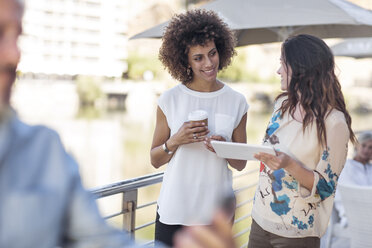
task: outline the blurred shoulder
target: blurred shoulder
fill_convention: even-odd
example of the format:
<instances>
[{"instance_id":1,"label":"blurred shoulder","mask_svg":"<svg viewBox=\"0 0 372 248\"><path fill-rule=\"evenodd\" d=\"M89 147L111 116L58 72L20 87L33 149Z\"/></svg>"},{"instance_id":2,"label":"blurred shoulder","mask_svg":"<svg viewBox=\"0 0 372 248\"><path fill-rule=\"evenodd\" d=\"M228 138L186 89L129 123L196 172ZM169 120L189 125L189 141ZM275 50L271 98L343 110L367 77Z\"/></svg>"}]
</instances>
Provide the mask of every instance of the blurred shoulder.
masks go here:
<instances>
[{"instance_id":1,"label":"blurred shoulder","mask_svg":"<svg viewBox=\"0 0 372 248\"><path fill-rule=\"evenodd\" d=\"M327 126L332 127L346 127L347 129L347 124L346 119L344 113L338 110L334 109L332 109L327 115L325 119L325 122Z\"/></svg>"},{"instance_id":2,"label":"blurred shoulder","mask_svg":"<svg viewBox=\"0 0 372 248\"><path fill-rule=\"evenodd\" d=\"M240 92L234 89L228 85L224 83L225 91L226 92L231 95L231 96L236 98L240 100L244 100L245 102L246 98L241 92Z\"/></svg>"},{"instance_id":3,"label":"blurred shoulder","mask_svg":"<svg viewBox=\"0 0 372 248\"><path fill-rule=\"evenodd\" d=\"M274 112L279 110L281 107L284 101L288 99L288 96L287 95L283 95L279 97L275 100L274 105Z\"/></svg>"},{"instance_id":4,"label":"blurred shoulder","mask_svg":"<svg viewBox=\"0 0 372 248\"><path fill-rule=\"evenodd\" d=\"M50 128L43 125L31 125L24 122L18 119L16 119L13 126L13 130L15 133L15 137L22 140L30 140L35 141L40 140L52 142L60 142L60 138L57 132L54 130Z\"/></svg>"}]
</instances>

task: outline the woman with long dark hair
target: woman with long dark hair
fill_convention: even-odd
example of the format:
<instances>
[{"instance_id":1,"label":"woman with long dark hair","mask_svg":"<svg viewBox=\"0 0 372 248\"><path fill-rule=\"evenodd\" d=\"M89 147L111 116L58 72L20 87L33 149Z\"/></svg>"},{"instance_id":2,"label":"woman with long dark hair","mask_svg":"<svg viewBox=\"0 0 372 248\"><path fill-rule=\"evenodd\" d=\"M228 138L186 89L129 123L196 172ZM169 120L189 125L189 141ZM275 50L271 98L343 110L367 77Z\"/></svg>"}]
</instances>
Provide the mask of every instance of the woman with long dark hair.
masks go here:
<instances>
[{"instance_id":1,"label":"woman with long dark hair","mask_svg":"<svg viewBox=\"0 0 372 248\"><path fill-rule=\"evenodd\" d=\"M325 233L331 213L337 181L345 162L347 152L348 140L355 142L355 137L351 127L351 118L346 108L340 84L334 72L335 66L333 54L325 42L318 38L310 35L299 35L287 39L282 45L280 61L281 65L277 72L281 77L281 88L284 92L277 96L273 114L267 129L263 144L274 147L276 151L276 156L264 153L258 153L255 157L261 161L259 183L256 191L254 204L252 212L252 226L248 248L271 247L320 247L320 237Z\"/></svg>"}]
</instances>

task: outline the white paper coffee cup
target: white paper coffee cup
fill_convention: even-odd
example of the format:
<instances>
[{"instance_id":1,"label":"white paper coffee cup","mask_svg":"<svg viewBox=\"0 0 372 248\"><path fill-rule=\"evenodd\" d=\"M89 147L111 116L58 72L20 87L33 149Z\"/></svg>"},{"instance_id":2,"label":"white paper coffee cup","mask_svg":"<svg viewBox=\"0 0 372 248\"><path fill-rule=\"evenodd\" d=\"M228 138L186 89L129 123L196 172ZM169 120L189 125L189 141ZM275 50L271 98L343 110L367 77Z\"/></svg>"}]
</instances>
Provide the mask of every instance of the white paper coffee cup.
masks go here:
<instances>
[{"instance_id":1,"label":"white paper coffee cup","mask_svg":"<svg viewBox=\"0 0 372 248\"><path fill-rule=\"evenodd\" d=\"M207 127L208 125L208 113L204 110L197 110L190 112L188 115L188 121L193 122L197 121L198 122L204 122Z\"/></svg>"}]
</instances>

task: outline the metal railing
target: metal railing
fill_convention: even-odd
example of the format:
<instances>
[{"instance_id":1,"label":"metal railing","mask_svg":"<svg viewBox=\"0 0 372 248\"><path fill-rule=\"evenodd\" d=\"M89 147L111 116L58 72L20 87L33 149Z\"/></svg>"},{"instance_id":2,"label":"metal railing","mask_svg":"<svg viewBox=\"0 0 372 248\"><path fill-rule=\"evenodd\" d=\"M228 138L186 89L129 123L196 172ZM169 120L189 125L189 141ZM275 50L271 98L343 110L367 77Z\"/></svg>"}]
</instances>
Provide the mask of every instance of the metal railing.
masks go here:
<instances>
[{"instance_id":1,"label":"metal railing","mask_svg":"<svg viewBox=\"0 0 372 248\"><path fill-rule=\"evenodd\" d=\"M155 224L155 220L149 222L141 225L136 226L136 214L137 210L156 205L157 201L147 202L141 205L137 204L140 196L138 190L150 186L161 183L163 179L163 172L156 173L111 184L90 190L99 200L105 197L121 194L121 210L104 217L106 219L110 219L122 215L123 229L128 230L134 239L136 232L142 229ZM251 189L257 185L257 181L234 189L237 199L237 203L236 210L237 210L248 204L252 204L253 200L253 197L240 202L239 201L239 194ZM233 176L234 183L248 175L258 173L258 168L256 168L246 172ZM246 214L236 219L233 224L236 224L250 218L250 214ZM250 227L248 227L236 234L235 239L250 231ZM152 245L154 241L150 240L144 245Z\"/></svg>"},{"instance_id":2,"label":"metal railing","mask_svg":"<svg viewBox=\"0 0 372 248\"><path fill-rule=\"evenodd\" d=\"M109 219L122 215L123 229L127 230L134 237L136 232L149 226L154 225L155 220L136 226L136 214L137 210L156 205L157 201L148 202L141 205L137 205L139 197L138 189L144 188L161 183L163 179L163 172L147 175L136 178L126 180L116 183L111 184L91 190L92 193L96 195L97 199L99 199L110 196L121 194L121 211L109 215L104 218ZM235 218L234 225L236 225L251 218L250 211L244 211L242 216L237 215L237 211L245 206L253 204L253 193L251 197L239 197L240 194L257 186L257 181L252 183L246 184L243 186L235 187L234 192L237 197L236 213ZM234 175L233 180L234 185L239 179L246 179L246 176L256 173L258 174L258 169L256 164L252 169L240 174ZM237 239L250 231L250 226L248 225L238 232L233 236ZM146 245L151 245L154 241L152 240L144 244ZM366 130L359 130L354 133L358 134ZM243 247L247 247L247 242L240 246Z\"/></svg>"}]
</instances>

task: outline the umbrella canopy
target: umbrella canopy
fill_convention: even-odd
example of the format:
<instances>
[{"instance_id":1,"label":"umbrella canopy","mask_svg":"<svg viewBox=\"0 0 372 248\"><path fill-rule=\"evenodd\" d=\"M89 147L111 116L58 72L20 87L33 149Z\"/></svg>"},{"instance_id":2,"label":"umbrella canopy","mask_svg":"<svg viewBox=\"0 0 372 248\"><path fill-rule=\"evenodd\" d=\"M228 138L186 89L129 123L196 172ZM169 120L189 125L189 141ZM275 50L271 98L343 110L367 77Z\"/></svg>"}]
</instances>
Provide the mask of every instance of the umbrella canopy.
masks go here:
<instances>
[{"instance_id":1,"label":"umbrella canopy","mask_svg":"<svg viewBox=\"0 0 372 248\"><path fill-rule=\"evenodd\" d=\"M201 8L215 11L236 33L238 41L238 46L275 42L282 41L290 35L305 33L325 38L371 37L372 32L372 11L360 7L344 0L240 0L217 0L201 7ZM160 38L168 22L165 22L138 34L130 39L145 38Z\"/></svg>"},{"instance_id":2,"label":"umbrella canopy","mask_svg":"<svg viewBox=\"0 0 372 248\"><path fill-rule=\"evenodd\" d=\"M331 47L332 53L336 56L342 56L358 58L372 58L372 37L370 38L364 38L346 39L343 41Z\"/></svg>"}]
</instances>

